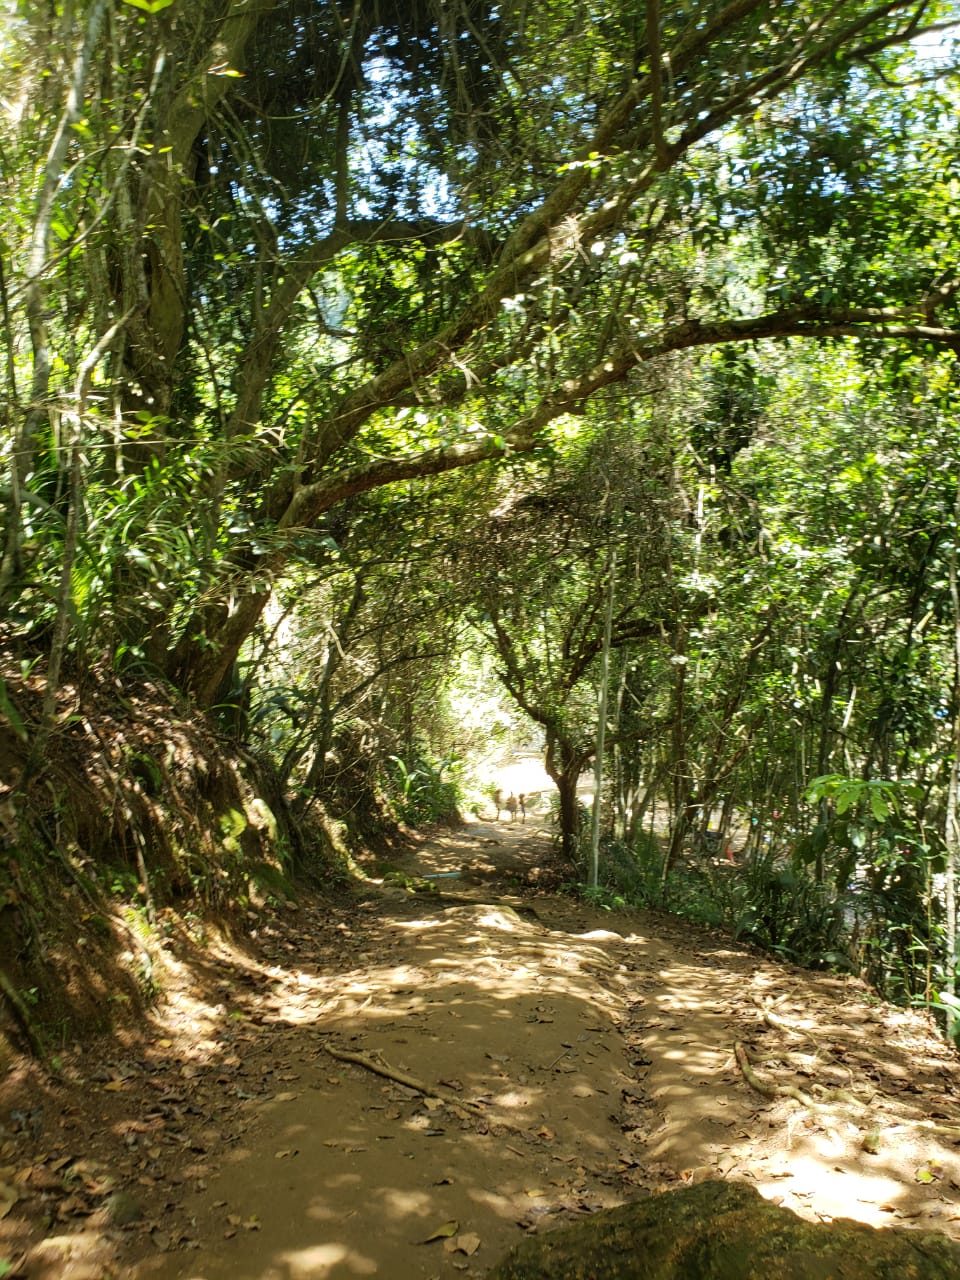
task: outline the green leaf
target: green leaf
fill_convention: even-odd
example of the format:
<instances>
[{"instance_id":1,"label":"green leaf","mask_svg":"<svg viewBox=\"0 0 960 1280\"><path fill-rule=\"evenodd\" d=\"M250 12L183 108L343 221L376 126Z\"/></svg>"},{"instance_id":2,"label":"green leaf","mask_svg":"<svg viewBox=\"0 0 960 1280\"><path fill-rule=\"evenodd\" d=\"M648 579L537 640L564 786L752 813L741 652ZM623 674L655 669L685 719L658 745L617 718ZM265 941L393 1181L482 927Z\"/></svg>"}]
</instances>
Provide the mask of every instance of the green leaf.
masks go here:
<instances>
[{"instance_id":1,"label":"green leaf","mask_svg":"<svg viewBox=\"0 0 960 1280\"><path fill-rule=\"evenodd\" d=\"M871 810L875 819L879 822L883 822L889 816L890 810L889 806L882 795L875 790L870 793L870 800Z\"/></svg>"},{"instance_id":2,"label":"green leaf","mask_svg":"<svg viewBox=\"0 0 960 1280\"><path fill-rule=\"evenodd\" d=\"M459 1222L455 1220L450 1220L440 1226L423 1240L422 1243L426 1243L455 1236L459 1229Z\"/></svg>"},{"instance_id":3,"label":"green leaf","mask_svg":"<svg viewBox=\"0 0 960 1280\"><path fill-rule=\"evenodd\" d=\"M855 785L841 785L836 792L836 810L838 815L842 815L858 801L860 788Z\"/></svg>"},{"instance_id":4,"label":"green leaf","mask_svg":"<svg viewBox=\"0 0 960 1280\"><path fill-rule=\"evenodd\" d=\"M153 15L170 6L174 0L124 0L124 2L148 14Z\"/></svg>"}]
</instances>

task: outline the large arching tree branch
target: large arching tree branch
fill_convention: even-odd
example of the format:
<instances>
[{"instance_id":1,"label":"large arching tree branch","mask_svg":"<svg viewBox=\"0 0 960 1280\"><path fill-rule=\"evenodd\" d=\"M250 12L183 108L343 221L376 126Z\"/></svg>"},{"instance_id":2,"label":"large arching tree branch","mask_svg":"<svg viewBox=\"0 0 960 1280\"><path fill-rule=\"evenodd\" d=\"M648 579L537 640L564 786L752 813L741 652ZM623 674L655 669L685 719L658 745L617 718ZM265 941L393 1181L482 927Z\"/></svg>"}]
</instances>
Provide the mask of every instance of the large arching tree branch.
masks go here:
<instances>
[{"instance_id":1,"label":"large arching tree branch","mask_svg":"<svg viewBox=\"0 0 960 1280\"><path fill-rule=\"evenodd\" d=\"M332 506L358 494L398 481L439 474L516 453L531 452L541 445L543 429L562 414L578 412L601 389L623 382L641 365L668 354L690 349L762 339L852 337L930 343L960 352L960 329L920 323L891 308L835 309L811 306L721 321L686 320L656 335L623 345L577 377L569 377L518 420L504 437L484 436L394 458L379 458L344 469L297 489L277 525L282 531L309 525Z\"/></svg>"},{"instance_id":2,"label":"large arching tree branch","mask_svg":"<svg viewBox=\"0 0 960 1280\"><path fill-rule=\"evenodd\" d=\"M346 393L313 429L299 474L292 466L279 473L266 505L285 535L308 526L339 500L395 480L441 473L507 452L538 448L543 428L562 413L575 412L600 389L626 379L637 366L668 353L708 345L767 337L881 336L957 348L958 333L917 309L911 310L795 308L760 316L715 320L686 320L653 334L626 339L591 367L553 387L506 433L503 446L485 436L401 457L342 467L344 452L374 415L421 392L440 371L453 368L472 344L492 336L490 365L512 365L515 356L496 357L497 337L491 326L505 299L526 288L547 269L572 261L582 240L617 225L659 178L650 113L651 76L636 78L602 118L537 207L521 219L475 292L429 336L362 384ZM849 42L891 38L891 22L902 13L901 36L907 38L924 4L896 0L867 9L842 0L817 22L787 30L772 63L763 57L738 73L724 57L742 22L768 9L760 0L735 0L705 20L699 15L664 55L669 61L672 93L661 104L673 163L713 130L735 122L758 101L768 100L843 53ZM265 321L246 352L233 421L249 430L259 419L263 392L285 332L305 286L354 240L348 227L338 227L287 264L264 312ZM235 656L250 617L255 620L266 594L257 588L256 597L233 608L225 627L209 634L203 674L196 687L212 688ZM282 572L284 553L273 552L267 573ZM635 150L623 168L617 158ZM677 142L676 123L686 125Z\"/></svg>"},{"instance_id":3,"label":"large arching tree branch","mask_svg":"<svg viewBox=\"0 0 960 1280\"><path fill-rule=\"evenodd\" d=\"M310 246L298 257L281 268L282 274L271 294L268 305L257 312L257 328L247 348L240 372L238 391L227 429L230 436L247 432L259 421L263 393L295 308L313 278L347 249L363 245L414 243L436 245L463 241L489 248L489 239L474 232L465 219L452 222L396 220L358 220L335 226L328 235Z\"/></svg>"},{"instance_id":4,"label":"large arching tree branch","mask_svg":"<svg viewBox=\"0 0 960 1280\"><path fill-rule=\"evenodd\" d=\"M504 299L518 291L572 241L582 242L620 223L629 207L656 183L667 164L664 155L656 155L637 177L591 210L577 208L593 181L594 168L582 160L616 151L633 128L630 147L648 147L657 134L649 112L639 111L656 91L655 76L648 75L636 80L600 121L592 137L542 204L525 218L505 244L497 264L475 296L436 333L344 397L317 431L312 469L321 470L351 441L374 413L395 401L439 370L494 319ZM894 0L863 13L857 9L851 21L823 34L824 21L812 24L765 75L755 77L693 120L669 149L669 163L675 163L695 145L749 108L754 99L775 97L816 67L834 58L853 38L902 9L910 13L903 38L911 31L918 5ZM687 72L715 38L760 7L757 0L736 0L705 24L691 23L668 56L674 76ZM335 254L320 247L306 252L284 284L284 304L289 309L306 283L312 264L317 270Z\"/></svg>"},{"instance_id":5,"label":"large arching tree branch","mask_svg":"<svg viewBox=\"0 0 960 1280\"><path fill-rule=\"evenodd\" d=\"M229 0L215 37L203 51L190 74L180 88L172 107L165 132L166 145L171 148L170 163L181 168L188 166L196 137L220 101L230 92L245 69L248 43L258 26L268 20L278 5L279 0Z\"/></svg>"}]
</instances>

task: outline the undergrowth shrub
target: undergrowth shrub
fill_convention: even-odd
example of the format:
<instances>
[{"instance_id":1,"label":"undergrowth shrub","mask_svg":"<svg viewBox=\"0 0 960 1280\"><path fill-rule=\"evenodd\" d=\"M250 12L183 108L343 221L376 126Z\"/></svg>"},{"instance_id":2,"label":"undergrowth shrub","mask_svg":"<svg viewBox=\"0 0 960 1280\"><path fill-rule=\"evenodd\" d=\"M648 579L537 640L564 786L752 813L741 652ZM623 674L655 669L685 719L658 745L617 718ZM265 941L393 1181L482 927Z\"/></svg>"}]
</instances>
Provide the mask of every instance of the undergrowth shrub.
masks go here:
<instances>
[{"instance_id":1,"label":"undergrowth shrub","mask_svg":"<svg viewBox=\"0 0 960 1280\"><path fill-rule=\"evenodd\" d=\"M833 967L850 968L842 906L829 886L816 883L808 869L780 859L770 850L761 849L742 866L735 893L731 894L733 910L725 921L737 937L743 937L782 958L810 968Z\"/></svg>"},{"instance_id":2,"label":"undergrowth shrub","mask_svg":"<svg viewBox=\"0 0 960 1280\"><path fill-rule=\"evenodd\" d=\"M827 968L856 973L883 997L897 1003L925 1006L947 1022L960 1042L960 997L953 996L946 968L945 922L938 879L946 867L942 841L904 818L894 784L827 779L823 783L846 788L860 800L860 809L840 809L790 845L762 843L736 863L690 852L675 860L665 871L665 843L649 832L642 833L632 844L610 837L602 842L597 888L578 888L585 898L604 908L654 908L702 925L719 926L780 958L810 968ZM581 877L586 871L581 858L576 867Z\"/></svg>"},{"instance_id":3,"label":"undergrowth shrub","mask_svg":"<svg viewBox=\"0 0 960 1280\"><path fill-rule=\"evenodd\" d=\"M626 905L653 906L657 904L662 856L659 846L654 838L643 833L632 849L624 840L610 838L601 844L599 879L601 885L621 898Z\"/></svg>"},{"instance_id":4,"label":"undergrowth shrub","mask_svg":"<svg viewBox=\"0 0 960 1280\"><path fill-rule=\"evenodd\" d=\"M664 879L664 850L657 838L645 832L630 846L618 839L605 840L601 852L599 889L586 894L600 905L662 909L701 925L726 927L736 937L746 939L781 957L808 967L850 967L843 908L827 886L818 886L806 868L796 867L764 848L741 864L690 858L674 862Z\"/></svg>"},{"instance_id":5,"label":"undergrowth shrub","mask_svg":"<svg viewBox=\"0 0 960 1280\"><path fill-rule=\"evenodd\" d=\"M407 761L396 755L389 756L386 778L386 788L394 809L399 819L410 826L419 826L435 822L455 822L459 820L463 795L457 762L447 759L438 761L430 759L426 752L418 751Z\"/></svg>"}]
</instances>

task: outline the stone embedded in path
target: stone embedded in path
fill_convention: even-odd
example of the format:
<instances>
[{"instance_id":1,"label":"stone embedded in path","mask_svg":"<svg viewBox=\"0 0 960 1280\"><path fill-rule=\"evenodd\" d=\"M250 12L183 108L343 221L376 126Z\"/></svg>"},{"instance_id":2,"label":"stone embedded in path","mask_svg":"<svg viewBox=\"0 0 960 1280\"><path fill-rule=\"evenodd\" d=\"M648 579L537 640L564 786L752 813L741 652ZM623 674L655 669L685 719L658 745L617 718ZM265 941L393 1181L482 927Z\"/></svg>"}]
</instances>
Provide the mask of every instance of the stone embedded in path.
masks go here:
<instances>
[{"instance_id":1,"label":"stone embedded in path","mask_svg":"<svg viewBox=\"0 0 960 1280\"><path fill-rule=\"evenodd\" d=\"M575 1225L530 1238L513 1249L488 1275L487 1280L772 1280L950 1280L960 1280L960 1245L941 1235L894 1229L878 1229L843 1218L828 1224L809 1222L769 1202L748 1184L710 1181L601 1212Z\"/></svg>"}]
</instances>

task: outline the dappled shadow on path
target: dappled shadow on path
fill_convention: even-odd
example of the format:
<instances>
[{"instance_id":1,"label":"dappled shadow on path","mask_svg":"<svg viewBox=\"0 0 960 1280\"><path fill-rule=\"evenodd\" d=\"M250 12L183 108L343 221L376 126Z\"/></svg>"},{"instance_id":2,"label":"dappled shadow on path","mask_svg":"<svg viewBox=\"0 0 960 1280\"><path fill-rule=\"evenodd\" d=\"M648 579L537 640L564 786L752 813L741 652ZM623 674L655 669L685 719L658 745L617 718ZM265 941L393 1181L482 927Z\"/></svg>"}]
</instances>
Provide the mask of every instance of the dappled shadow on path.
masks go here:
<instances>
[{"instance_id":1,"label":"dappled shadow on path","mask_svg":"<svg viewBox=\"0 0 960 1280\"><path fill-rule=\"evenodd\" d=\"M663 916L597 912L569 898L516 892L549 858L550 841L534 827L481 825L436 836L410 856L407 871L421 877L443 867L460 873L437 895L390 883L342 909L316 899L261 922L251 951L211 940L201 973L168 957L171 996L150 1037L105 1061L76 1061L71 1087L50 1088L45 1131L15 1151L23 1198L0 1224L9 1240L33 1241L26 1273L36 1280L99 1280L105 1274L139 1280L338 1280L367 1275L399 1280L481 1275L522 1235L643 1193L706 1177L744 1177L806 1216L841 1214L874 1223L899 1220L953 1232L960 1114L957 1061L914 1014L877 1005L857 983L794 970ZM815 1098L808 1107L789 1096L763 1097L748 1086L732 1054L737 1040L754 1049L757 1076L813 1095L818 1084L850 1095ZM39 1246L26 1230L29 1213L46 1207L57 1223ZM131 1196L137 1212L128 1224L110 1219L107 1199L119 1189ZM488 860L508 881L491 885L475 872ZM881 1131L876 1152L861 1145L873 1127Z\"/></svg>"},{"instance_id":2,"label":"dappled shadow on path","mask_svg":"<svg viewBox=\"0 0 960 1280\"><path fill-rule=\"evenodd\" d=\"M304 1022L303 993L278 999L271 1016L285 1044L295 1028L299 1053L289 1088L257 1105L255 1123L206 1192L204 1207L215 1220L214 1204L226 1198L242 1230L257 1215L239 1248L205 1247L187 1272L158 1263L143 1274L262 1277L381 1274L398 1278L432 1275L440 1264L463 1263L473 1271L473 1252L445 1253L444 1239L476 1247L477 1264L486 1267L529 1225L560 1212L581 1212L620 1200L618 1165L610 1144L622 1085L626 1082L617 1028L621 1002L598 982L612 964L599 944L584 945L500 907L461 905L413 912L411 903L379 924L380 954L335 983L320 979L307 996L322 1007ZM425 1083L451 1101L422 1095L326 1053L327 1043ZM451 1234L428 1243L418 1243L453 1221Z\"/></svg>"}]
</instances>

